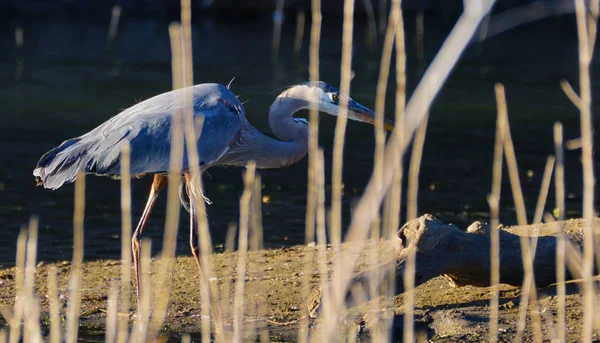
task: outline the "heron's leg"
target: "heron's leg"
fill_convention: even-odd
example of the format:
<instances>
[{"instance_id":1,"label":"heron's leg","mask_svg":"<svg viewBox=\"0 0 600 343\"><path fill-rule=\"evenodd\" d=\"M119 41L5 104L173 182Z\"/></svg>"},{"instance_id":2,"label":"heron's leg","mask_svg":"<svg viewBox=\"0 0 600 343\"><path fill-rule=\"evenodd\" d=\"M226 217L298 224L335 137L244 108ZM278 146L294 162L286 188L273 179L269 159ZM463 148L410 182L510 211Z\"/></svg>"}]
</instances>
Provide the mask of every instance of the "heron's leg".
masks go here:
<instances>
[{"instance_id":1,"label":"heron's leg","mask_svg":"<svg viewBox=\"0 0 600 343\"><path fill-rule=\"evenodd\" d=\"M191 176L189 173L184 173L184 175L190 200L190 244L191 250L198 267L201 281L203 274L203 269L199 257L199 244L198 228L196 200L197 195L194 195L191 188L192 187ZM210 307L214 317L216 321L221 317L219 304L213 301L213 297L210 297ZM200 195L203 199L199 201L206 201L206 198L202 195ZM220 326L215 323L217 329Z\"/></svg>"},{"instance_id":2,"label":"heron's leg","mask_svg":"<svg viewBox=\"0 0 600 343\"><path fill-rule=\"evenodd\" d=\"M153 182L151 186L150 193L147 202L140 220L135 231L134 232L132 238L132 246L133 260L135 272L136 291L138 307L138 313L140 309L140 274L140 252L141 236L145 227L146 223L158 196L167 183L167 178L161 175L155 174Z\"/></svg>"},{"instance_id":3,"label":"heron's leg","mask_svg":"<svg viewBox=\"0 0 600 343\"><path fill-rule=\"evenodd\" d=\"M196 200L191 188L192 187L191 176L188 172L184 174L190 201L190 245L191 251L194 257L199 269L201 274L202 270L199 258L199 249L198 228L196 206Z\"/></svg>"}]
</instances>

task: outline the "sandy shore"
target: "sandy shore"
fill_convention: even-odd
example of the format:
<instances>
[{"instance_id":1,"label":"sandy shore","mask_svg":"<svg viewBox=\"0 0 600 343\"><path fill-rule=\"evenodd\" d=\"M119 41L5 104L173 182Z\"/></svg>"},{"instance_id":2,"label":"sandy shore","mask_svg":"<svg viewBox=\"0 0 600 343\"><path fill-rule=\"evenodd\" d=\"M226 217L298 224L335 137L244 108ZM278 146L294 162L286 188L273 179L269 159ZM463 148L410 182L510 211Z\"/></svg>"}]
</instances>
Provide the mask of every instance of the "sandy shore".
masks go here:
<instances>
[{"instance_id":1,"label":"sandy shore","mask_svg":"<svg viewBox=\"0 0 600 343\"><path fill-rule=\"evenodd\" d=\"M294 340L298 326L296 322L301 316L306 296L302 287L304 277L306 253L316 252L316 248L296 247L251 252L248 259L245 290L245 320L267 325L272 339ZM438 277L418 287L415 292L415 312L418 330L433 340L448 342L478 342L487 338L490 288L467 286L453 289L444 278ZM186 332L200 332L198 270L192 257L183 256L176 259L168 313L162 330L169 335L177 335ZM119 278L120 261L90 261L83 265L81 325L102 329L106 316L106 303L111 281ZM235 253L214 254L211 260L216 274L220 300L223 306L225 320L230 324L233 315L225 310L232 307L226 302L232 303L237 257ZM510 342L516 333L519 313L520 288L502 285L500 293L500 328L498 333L501 340ZM567 333L569 342L578 341L582 323L582 314L580 290L577 281L567 284ZM554 286L538 289L539 305L538 312L542 321L542 330L546 340L554 335L557 307L556 290ZM15 293L15 268L0 269L0 303L4 306L13 306ZM41 300L44 321L47 321L48 306L46 278L49 265L42 262L37 267L36 290ZM66 261L54 264L58 270L59 292L63 297L63 301L68 301L68 279L70 272L70 263ZM366 331L363 315L368 307L364 305L351 311L346 325L359 325L359 330ZM395 297L395 333L402 334L403 294ZM315 289L319 280L319 275L315 264L309 277L311 290ZM581 227L581 220L571 220L567 223L567 231L576 234ZM391 247L383 243L380 247L384 259L393 257ZM533 337L531 316L528 315L525 337L528 341ZM358 270L365 269L368 259L362 252ZM532 229L528 227L514 227L507 230L516 233ZM550 227L543 227L542 235L552 234ZM318 325L318 319L310 321L312 325ZM329 249L328 254L331 259L332 253ZM595 339L600 341L597 333ZM353 249L347 246L343 249Z\"/></svg>"}]
</instances>

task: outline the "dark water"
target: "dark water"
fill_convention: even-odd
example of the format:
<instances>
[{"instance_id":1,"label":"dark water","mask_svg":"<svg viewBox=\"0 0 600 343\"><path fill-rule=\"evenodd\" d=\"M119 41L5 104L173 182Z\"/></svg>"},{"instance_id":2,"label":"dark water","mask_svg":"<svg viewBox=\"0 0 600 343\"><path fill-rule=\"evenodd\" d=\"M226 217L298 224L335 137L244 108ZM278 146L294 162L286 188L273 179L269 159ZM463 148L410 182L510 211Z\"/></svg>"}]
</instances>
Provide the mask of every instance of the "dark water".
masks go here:
<instances>
[{"instance_id":1,"label":"dark water","mask_svg":"<svg viewBox=\"0 0 600 343\"><path fill-rule=\"evenodd\" d=\"M25 45L22 51L15 49L13 28L4 28L0 35L0 147L0 239L4 247L0 251L0 265L10 265L14 260L16 238L20 228L33 213L39 215L41 224L39 258L45 260L71 259L73 186L67 184L55 192L36 187L31 173L40 156L64 140L84 133L136 102L171 89L170 49L166 22L124 20L112 51L105 50L107 25L57 19L38 20L23 23ZM508 32L469 49L432 108L420 178L419 213L432 213L449 222L466 223L488 217L487 195L491 185L491 166L496 114L493 87L496 81L506 85L512 129L529 216L532 216L546 158L552 151L552 124L559 120L564 123L566 139L578 137L578 113L558 88L561 77L577 84L577 47L573 17L561 17ZM271 23L263 22L197 21L193 31L195 82L229 82L234 76L233 90L244 102L248 118L257 128L268 131L267 111L279 88L308 80L306 39L299 62L292 57L293 25L284 27L280 64L271 63ZM305 159L290 168L262 171L263 191L272 200L263 207L265 247L277 247L303 243L306 193L306 164ZM108 178L88 177L86 190L85 255L86 259L117 258L120 254L120 216L119 183ZM214 168L205 179L206 194L215 203L207 209L214 243L223 245L227 224L238 219L238 200L242 189L240 168ZM363 191L372 169L373 128L359 123L349 123L344 174L346 210ZM365 105L373 107L380 53L363 44L366 24L358 22L356 28L352 97ZM424 60L419 60L415 40L414 19L407 19L408 78L409 89L413 89L422 69L434 56L452 23L441 18L428 18L425 29ZM341 22L324 19L321 58L321 79L336 86L339 81ZM582 188L579 151L568 151L567 159L568 216L580 216ZM165 216L163 198L158 204L147 228L147 236L153 239L155 251L159 249ZM133 181L134 221L140 217L151 177ZM322 115L321 141L330 164L334 118ZM502 203L502 222L514 224L513 203L509 188L504 184ZM187 254L187 220L182 220L178 248L179 254ZM18 55L25 59L21 80L15 80ZM389 91L388 116L392 117L394 89ZM553 209L554 194L551 190L547 210ZM344 223L350 222L347 209Z\"/></svg>"}]
</instances>

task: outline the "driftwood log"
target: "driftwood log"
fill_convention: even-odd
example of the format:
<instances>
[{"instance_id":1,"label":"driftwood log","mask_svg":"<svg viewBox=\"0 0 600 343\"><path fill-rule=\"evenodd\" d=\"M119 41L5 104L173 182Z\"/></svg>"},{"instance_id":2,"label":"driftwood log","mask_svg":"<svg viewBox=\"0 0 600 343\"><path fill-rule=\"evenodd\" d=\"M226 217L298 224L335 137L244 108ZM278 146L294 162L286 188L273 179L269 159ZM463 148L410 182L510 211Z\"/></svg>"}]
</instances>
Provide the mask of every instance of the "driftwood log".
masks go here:
<instances>
[{"instance_id":1,"label":"driftwood log","mask_svg":"<svg viewBox=\"0 0 600 343\"><path fill-rule=\"evenodd\" d=\"M445 224L431 215L427 214L405 224L398 232L397 256L393 261L360 273L354 277L352 286L368 287L369 281L375 278L379 284L387 273L393 270L396 276L396 295L405 292L403 280L409 249L416 248L415 287L439 276L444 276L453 287L466 285L479 286L490 286L490 232L488 226L476 221L465 231L453 225ZM521 232L517 235L501 228L499 232L500 244L500 283L518 286L523 284L524 272L521 248L521 235L531 236L533 232ZM558 226L554 226L549 229L549 224L546 224L538 239L533 267L536 286L541 287L556 283L556 247L560 231ZM580 227L566 232L566 254L567 258L566 279L571 280L580 276L582 236ZM599 270L595 265L595 276ZM596 229L599 227L596 221ZM517 227L524 231L522 227Z\"/></svg>"}]
</instances>

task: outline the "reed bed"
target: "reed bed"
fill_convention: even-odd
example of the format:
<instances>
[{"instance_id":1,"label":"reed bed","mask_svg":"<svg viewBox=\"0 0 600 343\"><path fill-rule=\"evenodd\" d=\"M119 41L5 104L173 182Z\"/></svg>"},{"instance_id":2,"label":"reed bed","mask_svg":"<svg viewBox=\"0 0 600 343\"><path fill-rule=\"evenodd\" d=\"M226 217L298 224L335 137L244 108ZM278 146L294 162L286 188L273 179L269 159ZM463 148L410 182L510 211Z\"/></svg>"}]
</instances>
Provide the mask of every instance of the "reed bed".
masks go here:
<instances>
[{"instance_id":1,"label":"reed bed","mask_svg":"<svg viewBox=\"0 0 600 343\"><path fill-rule=\"evenodd\" d=\"M192 94L184 89L194 84L190 0L182 0L181 22L169 25L172 50L173 89L184 88L177 100L181 110L173 114L170 171L168 178L168 198L163 249L156 262L150 258L151 241L142 241L140 303L132 307L131 270L131 194L129 145L121 150L122 255L104 296L104 312L106 342L140 342L157 341L166 322L173 323L173 313L194 312L177 304L182 298L174 280L185 263L199 275L192 303L199 310L193 321L203 341L269 341L277 328L291 327L293 339L301 342L342 341L354 342L366 336L370 341L427 341L427 332L415 327L418 305L432 301L417 293L415 270L417 263L416 240L396 235L402 221L417 218L419 168L431 104L478 28L493 6L494 0L465 2L466 8L406 104L406 58L403 14L400 0L392 0L389 15L380 11L378 24L371 1L366 0L370 41L384 33L375 107L377 113L384 114L392 56L395 50L395 130L386 142L382 115L376 119L373 172L366 190L355 208L346 238L342 236L343 151L351 83L354 0L345 0L342 45L340 111L336 125L333 157L330 219L326 205L326 162L318 141L318 108L310 107L309 165L305 236L306 246L277 252L263 250L261 181L254 163L249 163L243 174L244 189L240 199L239 222L230 224L227 236L227 254L213 254L205 205L210 202L204 195L196 143L203 125L192 116ZM583 253L568 240L565 225L565 181L564 142L561 123L554 125L554 155L548 158L530 231L520 236L524 275L518 311L512 324L515 340L567 342L567 273L582 278L581 329L577 338L586 343L598 338L600 330L598 311L598 284L593 278L595 258L600 266L600 251L597 247L597 222L594 207L593 132L592 128L590 62L596 37L597 1L576 0L580 64L580 95L565 81L560 83L567 96L581 112L581 145L584 174L583 221ZM68 292L60 291L66 277L58 264L46 267L47 284L35 279L42 271L36 264L38 220L34 217L18 238L12 307L0 307L8 326L0 335L0 342L78 342L85 272L83 242L85 199L85 175L79 175L75 184L74 235L73 259L68 270ZM524 228L528 221L508 116L508 106L503 84L496 84L497 122L490 196L490 287L480 299L490 304L485 313L489 320L486 341L499 341L502 290L507 292L500 282L500 207L503 160L506 164L518 221ZM535 281L534 261L543 220L551 225L558 237L556 248L556 311L541 311L551 306L547 299L541 299ZM190 244L197 259L194 263L174 257L180 211L179 186L185 182L190 203ZM310 79L319 80L319 50L321 35L321 1L312 0L309 56ZM296 288L295 315L275 314L268 305L281 299L266 294L273 285ZM401 215L403 156L415 136L408 175L407 214ZM278 62L284 1L278 0L273 31L272 57ZM271 257L283 254L294 267L291 284L269 270L286 273L286 268L269 266ZM299 56L304 32L305 12L298 12L294 56ZM556 218L544 212L553 176L556 196ZM107 46L115 40L120 13L113 12ZM407 265L399 276L392 261L403 252ZM355 283L355 271L373 271L366 284ZM49 325L42 326L42 294L46 294ZM423 13L417 21L420 49L422 55ZM182 170L184 146L191 169ZM403 295L397 295L394 281L402 279ZM364 306L357 324L354 305ZM238 252L234 252L236 227L238 231ZM183 333L181 342L190 342L193 338ZM394 321L402 314L402 328ZM66 311L60 304L67 297ZM532 325L527 336L528 316Z\"/></svg>"}]
</instances>

